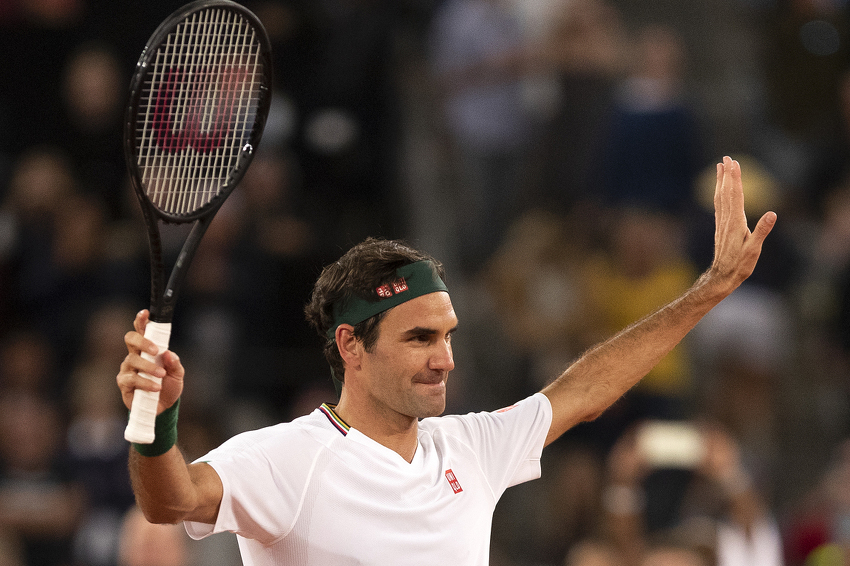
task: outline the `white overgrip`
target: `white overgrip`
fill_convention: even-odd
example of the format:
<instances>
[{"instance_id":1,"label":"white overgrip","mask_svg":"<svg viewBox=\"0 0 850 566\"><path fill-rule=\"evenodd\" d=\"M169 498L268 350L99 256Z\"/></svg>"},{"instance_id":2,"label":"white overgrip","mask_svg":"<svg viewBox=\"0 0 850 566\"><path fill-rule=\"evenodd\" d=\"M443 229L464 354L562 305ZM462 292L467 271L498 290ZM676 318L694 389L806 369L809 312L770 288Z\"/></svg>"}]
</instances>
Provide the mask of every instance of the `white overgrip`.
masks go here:
<instances>
[{"instance_id":1,"label":"white overgrip","mask_svg":"<svg viewBox=\"0 0 850 566\"><path fill-rule=\"evenodd\" d=\"M151 444L155 438L154 430L159 398L159 392L136 389L133 397L128 424L125 430L125 440L141 444ZM157 356L153 356L145 352L141 354L144 359L156 362L158 365L162 365L161 356L168 348L171 331L171 323L160 323L149 321L146 326L144 335L146 339L151 340L158 348ZM157 383L162 383L160 378L142 372L138 374Z\"/></svg>"}]
</instances>

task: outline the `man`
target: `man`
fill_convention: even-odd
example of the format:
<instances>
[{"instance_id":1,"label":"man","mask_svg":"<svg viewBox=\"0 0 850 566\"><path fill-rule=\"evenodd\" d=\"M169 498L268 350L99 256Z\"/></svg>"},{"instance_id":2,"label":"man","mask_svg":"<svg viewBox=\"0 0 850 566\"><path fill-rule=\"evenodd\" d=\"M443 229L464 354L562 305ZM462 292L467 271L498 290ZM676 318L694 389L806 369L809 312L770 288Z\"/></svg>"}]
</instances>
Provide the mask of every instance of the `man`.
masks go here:
<instances>
[{"instance_id":1,"label":"man","mask_svg":"<svg viewBox=\"0 0 850 566\"><path fill-rule=\"evenodd\" d=\"M162 354L163 368L142 359L141 350L156 354L156 347L141 336L149 314L142 310L125 340L129 352L116 379L128 408L135 388L158 389L140 371L162 376L156 441L151 445L135 445L130 452L131 475L138 502L149 521L160 523L184 522L193 538L223 531L236 531L246 564L324 565L329 564L485 565L488 561L491 515L505 488L539 477L541 449L577 423L595 418L646 374L707 312L750 276L777 215L768 211L750 233L746 222L740 166L727 156L717 168L715 256L711 266L684 295L584 354L543 391L500 411L438 418L445 406L446 380L454 366L451 339L458 323L438 262L399 243L371 240L356 247L322 272L307 310L308 318L327 339L326 354L342 389L338 406L326 405L295 421L238 435L190 466L175 445L176 405L182 390L184 367L172 352Z\"/></svg>"}]
</instances>

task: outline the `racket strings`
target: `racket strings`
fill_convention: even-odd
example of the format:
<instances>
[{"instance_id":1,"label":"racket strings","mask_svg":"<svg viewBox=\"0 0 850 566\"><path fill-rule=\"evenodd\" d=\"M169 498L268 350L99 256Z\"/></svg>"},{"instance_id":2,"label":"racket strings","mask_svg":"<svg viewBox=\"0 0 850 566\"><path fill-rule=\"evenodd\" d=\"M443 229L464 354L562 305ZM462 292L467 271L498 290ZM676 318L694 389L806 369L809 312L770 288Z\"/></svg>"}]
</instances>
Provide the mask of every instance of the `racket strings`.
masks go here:
<instances>
[{"instance_id":1,"label":"racket strings","mask_svg":"<svg viewBox=\"0 0 850 566\"><path fill-rule=\"evenodd\" d=\"M237 13L221 9L209 9L196 12L179 24L158 49L148 71L148 78L142 92L137 113L137 159L146 193L153 205L170 214L190 214L210 203L225 187L251 134L259 103L262 68L261 48L254 27Z\"/></svg>"}]
</instances>

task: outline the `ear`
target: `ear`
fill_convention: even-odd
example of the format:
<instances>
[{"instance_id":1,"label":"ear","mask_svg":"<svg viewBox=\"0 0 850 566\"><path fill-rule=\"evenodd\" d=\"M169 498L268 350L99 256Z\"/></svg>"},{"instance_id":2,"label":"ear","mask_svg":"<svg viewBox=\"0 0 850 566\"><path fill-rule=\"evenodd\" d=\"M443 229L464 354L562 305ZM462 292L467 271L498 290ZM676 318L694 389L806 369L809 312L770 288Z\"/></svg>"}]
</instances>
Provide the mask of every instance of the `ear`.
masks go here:
<instances>
[{"instance_id":1,"label":"ear","mask_svg":"<svg viewBox=\"0 0 850 566\"><path fill-rule=\"evenodd\" d=\"M354 327L348 324L342 324L335 330L335 339L338 350L345 364L346 368L359 369L360 367L362 349L359 346L360 342L354 335Z\"/></svg>"}]
</instances>

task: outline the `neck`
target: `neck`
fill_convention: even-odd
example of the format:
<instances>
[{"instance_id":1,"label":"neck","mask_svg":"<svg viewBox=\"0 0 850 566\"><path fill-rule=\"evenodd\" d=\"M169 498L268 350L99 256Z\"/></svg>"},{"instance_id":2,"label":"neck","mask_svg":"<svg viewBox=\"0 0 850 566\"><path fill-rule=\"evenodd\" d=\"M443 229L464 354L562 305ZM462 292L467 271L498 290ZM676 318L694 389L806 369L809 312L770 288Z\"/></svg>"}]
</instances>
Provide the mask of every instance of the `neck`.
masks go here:
<instances>
[{"instance_id":1,"label":"neck","mask_svg":"<svg viewBox=\"0 0 850 566\"><path fill-rule=\"evenodd\" d=\"M415 454L418 444L418 419L387 411L365 410L358 410L355 404L348 401L347 397L343 394L338 405L334 409L337 415L351 427L373 440L397 453L407 462L411 462Z\"/></svg>"}]
</instances>

